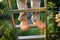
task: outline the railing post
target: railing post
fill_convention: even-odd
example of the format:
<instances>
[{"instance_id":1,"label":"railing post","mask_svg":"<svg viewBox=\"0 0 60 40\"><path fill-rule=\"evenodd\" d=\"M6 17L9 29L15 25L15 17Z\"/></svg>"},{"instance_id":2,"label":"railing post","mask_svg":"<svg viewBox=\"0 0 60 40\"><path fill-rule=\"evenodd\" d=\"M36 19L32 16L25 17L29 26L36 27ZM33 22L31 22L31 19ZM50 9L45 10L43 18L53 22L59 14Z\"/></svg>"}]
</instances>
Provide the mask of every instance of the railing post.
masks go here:
<instances>
[{"instance_id":1,"label":"railing post","mask_svg":"<svg viewBox=\"0 0 60 40\"><path fill-rule=\"evenodd\" d=\"M10 12L11 20L13 25L14 31L15 39L17 40L17 35L15 27L16 25L14 19L13 13ZM7 1L8 9L11 10L12 10L11 1L12 0L5 0Z\"/></svg>"}]
</instances>

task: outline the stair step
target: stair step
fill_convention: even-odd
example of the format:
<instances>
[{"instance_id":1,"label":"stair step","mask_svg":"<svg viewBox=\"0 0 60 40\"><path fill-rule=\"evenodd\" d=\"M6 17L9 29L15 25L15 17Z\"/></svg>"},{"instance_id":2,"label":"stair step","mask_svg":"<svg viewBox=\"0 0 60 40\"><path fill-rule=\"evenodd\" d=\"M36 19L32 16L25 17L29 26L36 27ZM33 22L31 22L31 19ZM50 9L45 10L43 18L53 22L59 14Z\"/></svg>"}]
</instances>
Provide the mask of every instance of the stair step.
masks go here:
<instances>
[{"instance_id":1,"label":"stair step","mask_svg":"<svg viewBox=\"0 0 60 40\"><path fill-rule=\"evenodd\" d=\"M31 28L37 27L33 24L29 24L29 27L33 27ZM21 25L16 25L15 28L19 28L20 26Z\"/></svg>"},{"instance_id":2,"label":"stair step","mask_svg":"<svg viewBox=\"0 0 60 40\"><path fill-rule=\"evenodd\" d=\"M35 39L42 38L46 38L46 36L44 35L35 35L31 36L18 36L18 39Z\"/></svg>"},{"instance_id":3,"label":"stair step","mask_svg":"<svg viewBox=\"0 0 60 40\"><path fill-rule=\"evenodd\" d=\"M23 12L27 12L38 11L45 11L46 7L41 7L39 8L32 8L31 10L31 8L19 10L15 9L14 10L10 10L10 12L15 13Z\"/></svg>"}]
</instances>

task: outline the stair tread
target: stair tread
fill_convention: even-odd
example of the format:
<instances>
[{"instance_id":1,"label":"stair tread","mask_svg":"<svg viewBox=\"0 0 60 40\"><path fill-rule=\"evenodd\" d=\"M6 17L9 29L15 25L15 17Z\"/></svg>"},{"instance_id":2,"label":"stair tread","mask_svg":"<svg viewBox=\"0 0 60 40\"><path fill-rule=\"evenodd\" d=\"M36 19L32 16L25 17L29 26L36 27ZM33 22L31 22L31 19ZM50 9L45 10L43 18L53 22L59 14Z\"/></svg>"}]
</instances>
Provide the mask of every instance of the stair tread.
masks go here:
<instances>
[{"instance_id":1,"label":"stair tread","mask_svg":"<svg viewBox=\"0 0 60 40\"><path fill-rule=\"evenodd\" d=\"M21 12L25 12L28 11L26 12L38 11L45 11L46 7L43 7L39 8L32 8L31 10L31 8L19 10L18 9L10 10L10 12L17 13Z\"/></svg>"},{"instance_id":2,"label":"stair tread","mask_svg":"<svg viewBox=\"0 0 60 40\"><path fill-rule=\"evenodd\" d=\"M32 28L37 27L33 24L29 24L29 27L34 27ZM15 28L19 28L20 26L21 25L16 25Z\"/></svg>"},{"instance_id":3,"label":"stair tread","mask_svg":"<svg viewBox=\"0 0 60 40\"><path fill-rule=\"evenodd\" d=\"M30 36L18 36L18 39L33 39L42 38L46 38L46 36L44 35L34 35Z\"/></svg>"}]
</instances>

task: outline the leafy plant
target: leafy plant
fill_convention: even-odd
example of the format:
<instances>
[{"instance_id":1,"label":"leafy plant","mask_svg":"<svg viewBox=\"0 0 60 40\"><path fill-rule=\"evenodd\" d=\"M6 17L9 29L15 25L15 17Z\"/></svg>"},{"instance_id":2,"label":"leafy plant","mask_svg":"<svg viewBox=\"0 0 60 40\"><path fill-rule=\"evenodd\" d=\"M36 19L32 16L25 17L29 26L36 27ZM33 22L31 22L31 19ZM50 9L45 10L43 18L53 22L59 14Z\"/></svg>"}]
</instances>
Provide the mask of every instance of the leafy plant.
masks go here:
<instances>
[{"instance_id":1,"label":"leafy plant","mask_svg":"<svg viewBox=\"0 0 60 40\"><path fill-rule=\"evenodd\" d=\"M55 4L52 2L48 2L48 7L52 7L50 8L55 7Z\"/></svg>"}]
</instances>

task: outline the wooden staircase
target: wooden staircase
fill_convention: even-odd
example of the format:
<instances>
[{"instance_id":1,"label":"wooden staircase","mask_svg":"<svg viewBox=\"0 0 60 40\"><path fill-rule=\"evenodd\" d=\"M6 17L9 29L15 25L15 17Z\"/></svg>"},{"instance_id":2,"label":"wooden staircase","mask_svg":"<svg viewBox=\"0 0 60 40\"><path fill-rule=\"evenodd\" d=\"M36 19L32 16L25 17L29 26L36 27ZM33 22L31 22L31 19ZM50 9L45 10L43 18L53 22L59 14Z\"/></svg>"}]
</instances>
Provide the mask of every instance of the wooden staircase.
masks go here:
<instances>
[{"instance_id":1,"label":"wooden staircase","mask_svg":"<svg viewBox=\"0 0 60 40\"><path fill-rule=\"evenodd\" d=\"M46 28L45 31L44 29L45 33L44 35L36 35L24 36L17 36L16 34L17 34L15 30L17 29L15 28L19 28L20 26L21 25L16 25L14 19L13 13L25 12L29 12L38 11L44 11L45 13L45 17L46 27L47 25L47 0L44 0L44 7L36 8L33 9L29 8L24 10L20 10L16 9L14 10L12 9L10 0L7 0L7 4L8 4L9 11L11 15L12 24L13 24L15 31L14 29L16 38L16 40L27 39L34 39L45 38L44 40L46 40L46 35L47 37L46 32ZM36 25L30 24L29 23L29 27L34 28L35 26Z\"/></svg>"}]
</instances>

